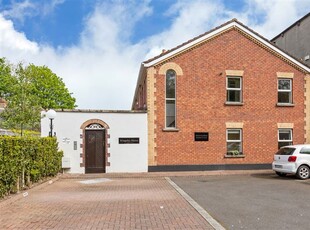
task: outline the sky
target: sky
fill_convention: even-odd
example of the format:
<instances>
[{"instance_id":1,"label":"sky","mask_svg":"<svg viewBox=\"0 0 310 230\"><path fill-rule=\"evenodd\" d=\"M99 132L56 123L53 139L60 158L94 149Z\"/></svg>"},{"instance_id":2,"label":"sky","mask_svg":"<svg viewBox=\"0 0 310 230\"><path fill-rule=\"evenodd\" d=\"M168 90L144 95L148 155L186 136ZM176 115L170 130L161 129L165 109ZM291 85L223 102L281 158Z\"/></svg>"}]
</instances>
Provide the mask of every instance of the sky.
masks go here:
<instances>
[{"instance_id":1,"label":"sky","mask_svg":"<svg viewBox=\"0 0 310 230\"><path fill-rule=\"evenodd\" d=\"M194 37L235 18L270 40L310 11L310 0L144 0L0 0L0 57L4 57L11 63L32 63L36 65L46 65L63 80L69 90L77 100L78 109L86 109L125 110L130 109L136 84L140 66L142 62L161 53L162 49L170 49Z\"/></svg>"}]
</instances>

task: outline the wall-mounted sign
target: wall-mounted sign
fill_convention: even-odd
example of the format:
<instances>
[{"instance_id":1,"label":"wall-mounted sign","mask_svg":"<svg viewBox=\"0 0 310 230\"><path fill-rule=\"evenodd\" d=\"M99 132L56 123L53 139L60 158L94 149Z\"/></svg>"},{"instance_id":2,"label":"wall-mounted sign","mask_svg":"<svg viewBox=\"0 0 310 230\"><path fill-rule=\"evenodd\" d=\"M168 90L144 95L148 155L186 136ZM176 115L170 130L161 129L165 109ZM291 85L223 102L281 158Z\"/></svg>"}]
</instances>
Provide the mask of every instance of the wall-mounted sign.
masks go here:
<instances>
[{"instance_id":1,"label":"wall-mounted sign","mask_svg":"<svg viewBox=\"0 0 310 230\"><path fill-rule=\"evenodd\" d=\"M119 144L139 144L139 138L119 138Z\"/></svg>"},{"instance_id":2,"label":"wall-mounted sign","mask_svg":"<svg viewBox=\"0 0 310 230\"><path fill-rule=\"evenodd\" d=\"M209 140L209 136L208 132L195 132L195 141L207 141Z\"/></svg>"},{"instance_id":3,"label":"wall-mounted sign","mask_svg":"<svg viewBox=\"0 0 310 230\"><path fill-rule=\"evenodd\" d=\"M77 141L74 141L73 144L73 149L76 150L77 150Z\"/></svg>"}]
</instances>

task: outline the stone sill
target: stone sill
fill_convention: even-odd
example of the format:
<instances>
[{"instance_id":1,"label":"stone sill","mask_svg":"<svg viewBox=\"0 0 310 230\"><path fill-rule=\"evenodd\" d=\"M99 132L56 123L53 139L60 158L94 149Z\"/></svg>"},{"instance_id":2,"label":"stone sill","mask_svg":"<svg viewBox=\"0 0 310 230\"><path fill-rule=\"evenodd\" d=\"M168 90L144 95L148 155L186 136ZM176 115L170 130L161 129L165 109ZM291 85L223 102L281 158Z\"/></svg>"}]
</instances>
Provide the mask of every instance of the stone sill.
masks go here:
<instances>
[{"instance_id":1,"label":"stone sill","mask_svg":"<svg viewBox=\"0 0 310 230\"><path fill-rule=\"evenodd\" d=\"M165 128L161 130L164 132L179 132L179 129L175 128Z\"/></svg>"},{"instance_id":2,"label":"stone sill","mask_svg":"<svg viewBox=\"0 0 310 230\"><path fill-rule=\"evenodd\" d=\"M224 158L245 158L245 155L244 154L240 155L226 155L228 154L224 155Z\"/></svg>"},{"instance_id":3,"label":"stone sill","mask_svg":"<svg viewBox=\"0 0 310 230\"><path fill-rule=\"evenodd\" d=\"M242 106L245 104L242 102L226 102L223 104L230 106Z\"/></svg>"},{"instance_id":4,"label":"stone sill","mask_svg":"<svg viewBox=\"0 0 310 230\"><path fill-rule=\"evenodd\" d=\"M276 106L279 107L293 107L296 105L289 103L277 103Z\"/></svg>"}]
</instances>

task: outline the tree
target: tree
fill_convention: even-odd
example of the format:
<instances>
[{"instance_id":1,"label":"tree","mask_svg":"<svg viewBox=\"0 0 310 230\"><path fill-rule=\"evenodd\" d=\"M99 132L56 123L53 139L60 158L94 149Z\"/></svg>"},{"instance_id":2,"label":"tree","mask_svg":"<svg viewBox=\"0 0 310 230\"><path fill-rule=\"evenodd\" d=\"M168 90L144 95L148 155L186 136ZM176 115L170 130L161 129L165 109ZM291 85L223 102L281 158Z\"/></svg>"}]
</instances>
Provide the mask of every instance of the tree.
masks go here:
<instances>
[{"instance_id":1,"label":"tree","mask_svg":"<svg viewBox=\"0 0 310 230\"><path fill-rule=\"evenodd\" d=\"M2 124L7 128L13 129L17 129L21 130L21 135L22 137L24 128L33 130L38 129L40 121L40 111L41 109L36 96L32 93L34 89L34 86L29 79L27 73L23 67L21 63L19 63L12 72L14 74L12 77L12 82L7 84L8 88L4 94L7 101L7 106L1 114L3 120Z\"/></svg>"},{"instance_id":2,"label":"tree","mask_svg":"<svg viewBox=\"0 0 310 230\"><path fill-rule=\"evenodd\" d=\"M51 109L49 108L58 109L72 109L76 107L75 103L75 99L66 87L64 83L61 78L51 71L48 67L44 66L36 66L31 64L25 68L26 73L27 71L27 75L34 86L32 94L37 96L37 98L39 101L39 105L44 109Z\"/></svg>"},{"instance_id":3,"label":"tree","mask_svg":"<svg viewBox=\"0 0 310 230\"><path fill-rule=\"evenodd\" d=\"M23 129L38 130L40 126L40 111L43 109L71 109L76 107L75 100L69 92L62 80L47 67L45 66L36 66L32 64L25 67L22 63L20 63L14 66L6 63L5 59L0 59L0 97L4 98L7 102L7 107L0 115L3 120L1 125L11 129L20 129L23 136Z\"/></svg>"},{"instance_id":4,"label":"tree","mask_svg":"<svg viewBox=\"0 0 310 230\"><path fill-rule=\"evenodd\" d=\"M0 98L6 98L11 90L11 86L14 85L14 80L15 80L11 74L11 66L6 62L5 58L0 58Z\"/></svg>"}]
</instances>

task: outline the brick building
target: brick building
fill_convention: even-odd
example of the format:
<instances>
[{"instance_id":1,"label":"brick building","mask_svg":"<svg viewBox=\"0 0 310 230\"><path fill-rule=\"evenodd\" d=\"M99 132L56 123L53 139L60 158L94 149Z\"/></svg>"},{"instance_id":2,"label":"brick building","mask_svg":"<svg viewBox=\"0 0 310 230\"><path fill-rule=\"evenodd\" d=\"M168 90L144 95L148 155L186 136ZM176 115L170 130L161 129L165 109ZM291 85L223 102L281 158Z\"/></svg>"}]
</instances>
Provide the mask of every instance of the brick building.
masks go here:
<instances>
[{"instance_id":1,"label":"brick building","mask_svg":"<svg viewBox=\"0 0 310 230\"><path fill-rule=\"evenodd\" d=\"M310 138L309 114L310 108L310 69L293 57L282 51L266 39L241 23L234 19L225 24L197 37L142 63L140 70L132 108L134 110L147 110L148 128L148 171L235 169L269 168L274 154L280 146L288 144L298 144L309 142Z\"/></svg>"}]
</instances>

